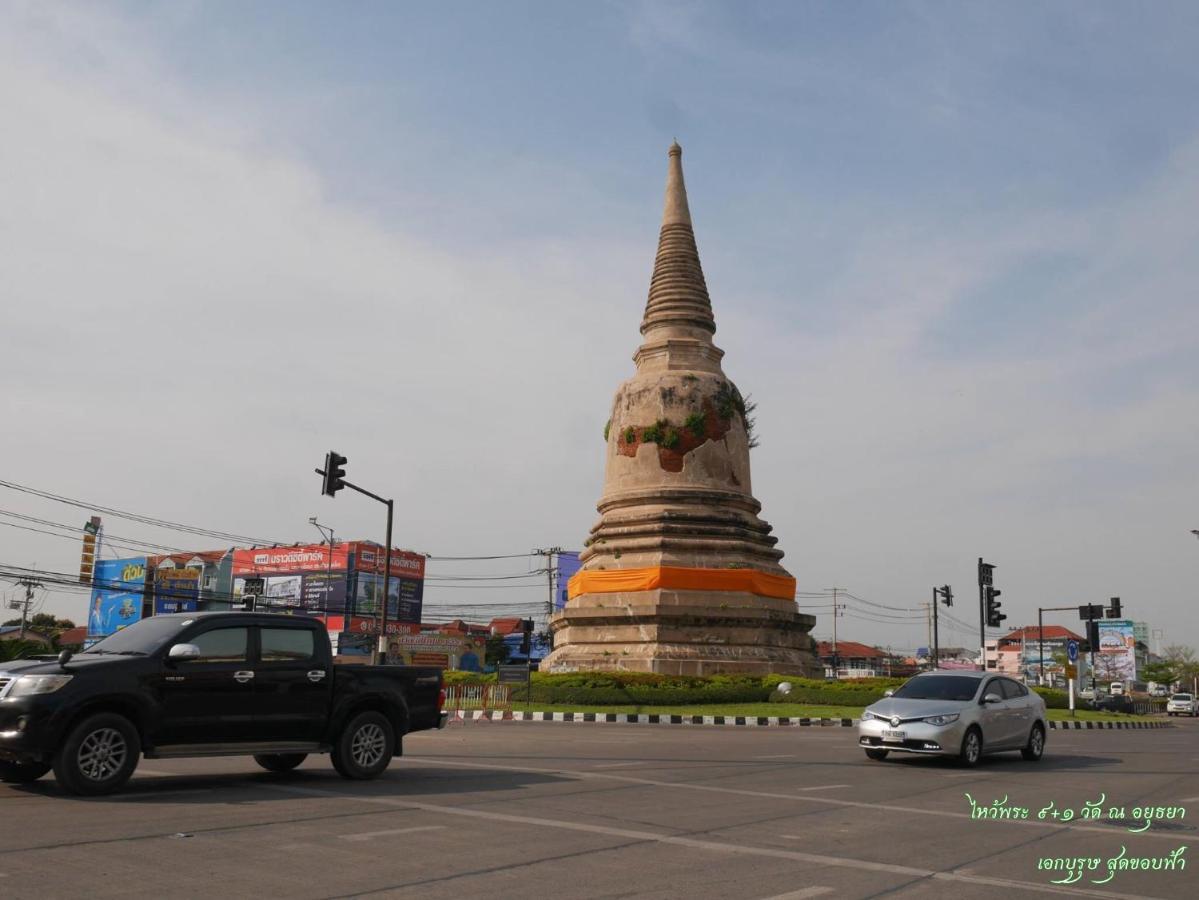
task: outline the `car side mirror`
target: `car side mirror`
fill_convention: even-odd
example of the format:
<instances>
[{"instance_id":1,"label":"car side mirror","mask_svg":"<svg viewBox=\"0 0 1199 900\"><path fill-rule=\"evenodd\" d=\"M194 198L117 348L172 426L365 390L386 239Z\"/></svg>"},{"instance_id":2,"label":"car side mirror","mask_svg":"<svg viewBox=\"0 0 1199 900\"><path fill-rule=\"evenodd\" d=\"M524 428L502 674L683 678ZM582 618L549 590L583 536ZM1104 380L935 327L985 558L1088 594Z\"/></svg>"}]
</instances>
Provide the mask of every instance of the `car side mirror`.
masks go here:
<instances>
[{"instance_id":1,"label":"car side mirror","mask_svg":"<svg viewBox=\"0 0 1199 900\"><path fill-rule=\"evenodd\" d=\"M168 653L168 659L176 662L200 658L201 654L200 648L194 644L186 643L181 643L171 647Z\"/></svg>"},{"instance_id":2,"label":"car side mirror","mask_svg":"<svg viewBox=\"0 0 1199 900\"><path fill-rule=\"evenodd\" d=\"M1002 702L1002 698L998 694L992 693L988 693L983 697L982 704L993 704Z\"/></svg>"},{"instance_id":3,"label":"car side mirror","mask_svg":"<svg viewBox=\"0 0 1199 900\"><path fill-rule=\"evenodd\" d=\"M884 693L884 697L889 697L893 696L895 690L891 689L887 689Z\"/></svg>"}]
</instances>

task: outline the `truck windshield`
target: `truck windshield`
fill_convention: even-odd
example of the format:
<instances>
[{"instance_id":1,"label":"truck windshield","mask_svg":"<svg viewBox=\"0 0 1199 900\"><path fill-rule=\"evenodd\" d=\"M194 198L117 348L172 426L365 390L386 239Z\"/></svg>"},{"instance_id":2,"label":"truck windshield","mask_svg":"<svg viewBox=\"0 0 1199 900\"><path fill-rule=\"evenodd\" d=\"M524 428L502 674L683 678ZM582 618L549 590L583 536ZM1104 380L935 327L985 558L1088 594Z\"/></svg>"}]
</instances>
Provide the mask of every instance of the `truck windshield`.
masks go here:
<instances>
[{"instance_id":1,"label":"truck windshield","mask_svg":"<svg viewBox=\"0 0 1199 900\"><path fill-rule=\"evenodd\" d=\"M195 620L186 617L164 616L154 616L133 624L103 639L82 652L102 654L148 654L154 652L166 643L186 625Z\"/></svg>"},{"instance_id":2,"label":"truck windshield","mask_svg":"<svg viewBox=\"0 0 1199 900\"><path fill-rule=\"evenodd\" d=\"M931 675L914 677L894 692L893 697L907 699L921 699L967 701L972 699L979 685L979 679L960 676Z\"/></svg>"}]
</instances>

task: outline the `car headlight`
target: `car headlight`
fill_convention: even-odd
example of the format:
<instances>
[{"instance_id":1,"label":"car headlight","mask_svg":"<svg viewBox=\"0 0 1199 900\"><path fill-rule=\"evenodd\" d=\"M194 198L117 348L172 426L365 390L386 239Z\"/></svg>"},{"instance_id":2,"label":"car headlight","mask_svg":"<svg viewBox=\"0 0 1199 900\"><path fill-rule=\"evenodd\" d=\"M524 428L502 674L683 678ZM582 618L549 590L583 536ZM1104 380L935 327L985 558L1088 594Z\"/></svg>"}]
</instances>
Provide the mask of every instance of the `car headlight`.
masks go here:
<instances>
[{"instance_id":1,"label":"car headlight","mask_svg":"<svg viewBox=\"0 0 1199 900\"><path fill-rule=\"evenodd\" d=\"M882 718L869 710L864 710L861 717L862 721L872 720L878 718Z\"/></svg>"},{"instance_id":2,"label":"car headlight","mask_svg":"<svg viewBox=\"0 0 1199 900\"><path fill-rule=\"evenodd\" d=\"M52 693L60 689L72 679L73 675L25 675L18 678L12 686L8 694L8 698Z\"/></svg>"},{"instance_id":3,"label":"car headlight","mask_svg":"<svg viewBox=\"0 0 1199 900\"><path fill-rule=\"evenodd\" d=\"M946 714L928 717L926 717L921 721L937 726L943 726L953 723L959 719L959 714Z\"/></svg>"}]
</instances>

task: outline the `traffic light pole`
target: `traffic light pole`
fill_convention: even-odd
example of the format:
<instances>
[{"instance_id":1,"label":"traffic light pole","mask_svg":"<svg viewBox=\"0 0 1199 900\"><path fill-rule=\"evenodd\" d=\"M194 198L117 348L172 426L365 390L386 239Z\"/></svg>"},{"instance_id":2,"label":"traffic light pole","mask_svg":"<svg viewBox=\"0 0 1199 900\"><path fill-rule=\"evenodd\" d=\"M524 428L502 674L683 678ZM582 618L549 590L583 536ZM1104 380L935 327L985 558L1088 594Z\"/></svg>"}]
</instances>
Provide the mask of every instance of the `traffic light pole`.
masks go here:
<instances>
[{"instance_id":1,"label":"traffic light pole","mask_svg":"<svg viewBox=\"0 0 1199 900\"><path fill-rule=\"evenodd\" d=\"M934 587L932 599L933 619L933 671L939 669L939 636L938 613L938 596L940 592L939 588Z\"/></svg>"},{"instance_id":2,"label":"traffic light pole","mask_svg":"<svg viewBox=\"0 0 1199 900\"><path fill-rule=\"evenodd\" d=\"M348 487L387 506L387 515L384 574L383 596L381 606L381 618L379 639L375 649L374 660L377 665L386 657L379 647L385 645L387 629L387 612L391 572L392 539L394 500L386 499L370 491L360 487L342 478L339 483L343 486ZM317 468L315 473L325 477L325 470Z\"/></svg>"}]
</instances>

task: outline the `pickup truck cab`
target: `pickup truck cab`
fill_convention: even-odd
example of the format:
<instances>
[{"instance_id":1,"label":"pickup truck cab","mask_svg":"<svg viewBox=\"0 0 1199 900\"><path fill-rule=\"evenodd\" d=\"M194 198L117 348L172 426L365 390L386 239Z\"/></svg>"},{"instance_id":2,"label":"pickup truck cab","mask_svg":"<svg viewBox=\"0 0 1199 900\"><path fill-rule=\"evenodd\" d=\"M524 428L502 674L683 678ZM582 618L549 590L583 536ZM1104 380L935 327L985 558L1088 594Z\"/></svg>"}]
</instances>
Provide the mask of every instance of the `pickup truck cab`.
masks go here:
<instances>
[{"instance_id":1,"label":"pickup truck cab","mask_svg":"<svg viewBox=\"0 0 1199 900\"><path fill-rule=\"evenodd\" d=\"M129 626L78 654L0 664L0 782L30 783L53 769L60 787L73 794L94 795L116 791L132 774L140 758L251 755L263 768L280 773L295 768L311 753L330 753L334 768L346 778L363 779L379 776L402 750L402 738L406 733L445 726L440 669L399 666L334 666L325 625L308 617L236 612L157 615Z\"/></svg>"}]
</instances>

